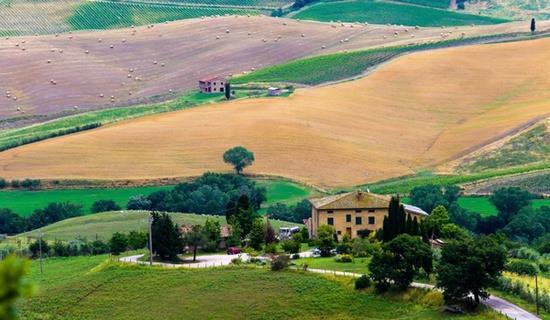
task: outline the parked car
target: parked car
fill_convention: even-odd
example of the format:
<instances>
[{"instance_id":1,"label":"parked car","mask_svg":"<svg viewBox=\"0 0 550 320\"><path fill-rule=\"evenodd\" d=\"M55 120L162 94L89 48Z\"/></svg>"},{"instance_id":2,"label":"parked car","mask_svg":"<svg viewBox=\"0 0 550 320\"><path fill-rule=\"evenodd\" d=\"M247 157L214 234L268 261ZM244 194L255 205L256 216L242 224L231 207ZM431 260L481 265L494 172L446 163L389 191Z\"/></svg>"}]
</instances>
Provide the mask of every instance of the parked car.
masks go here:
<instances>
[{"instance_id":1,"label":"parked car","mask_svg":"<svg viewBox=\"0 0 550 320\"><path fill-rule=\"evenodd\" d=\"M321 250L318 248L316 248L312 250L312 256L315 257L319 257L321 254Z\"/></svg>"},{"instance_id":2,"label":"parked car","mask_svg":"<svg viewBox=\"0 0 550 320\"><path fill-rule=\"evenodd\" d=\"M229 247L227 250L227 254L230 255L234 255L239 254L241 253L241 249L237 247Z\"/></svg>"}]
</instances>

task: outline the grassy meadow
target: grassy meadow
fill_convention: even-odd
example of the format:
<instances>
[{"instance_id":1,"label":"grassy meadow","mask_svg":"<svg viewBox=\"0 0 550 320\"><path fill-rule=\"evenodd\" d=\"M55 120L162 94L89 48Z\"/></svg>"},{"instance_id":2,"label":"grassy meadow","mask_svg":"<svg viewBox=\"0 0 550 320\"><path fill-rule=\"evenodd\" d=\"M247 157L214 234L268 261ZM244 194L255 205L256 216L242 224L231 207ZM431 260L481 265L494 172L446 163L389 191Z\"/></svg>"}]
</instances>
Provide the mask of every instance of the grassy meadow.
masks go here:
<instances>
[{"instance_id":1,"label":"grassy meadow","mask_svg":"<svg viewBox=\"0 0 550 320\"><path fill-rule=\"evenodd\" d=\"M6 190L0 191L0 208L8 208L22 216L27 216L33 213L35 209L43 208L52 202L69 202L82 205L84 214L90 214L92 203L98 200L114 200L121 208L125 208L129 198L133 196L142 194L146 196L154 192L162 190L168 190L173 187L166 185L164 186L138 187L126 188L100 188L78 189L57 189L32 191L26 190ZM257 179L258 185L266 188L267 194L267 200L264 207L259 213L264 213L267 206L279 202L292 205L317 193L314 189L304 185L286 180L274 179Z\"/></svg>"},{"instance_id":2,"label":"grassy meadow","mask_svg":"<svg viewBox=\"0 0 550 320\"><path fill-rule=\"evenodd\" d=\"M390 293L376 296L372 291L358 292L352 289L352 279L327 277L315 274L289 271L285 272L272 272L266 269L239 267L230 267L210 269L166 269L119 265L114 262L104 262L105 256L48 259L44 261L44 274L39 274L37 261L33 263L29 280L35 283L38 289L36 296L18 303L24 319L95 319L108 317L118 319L321 319L442 319L449 316L441 312L441 295L413 289L403 294ZM459 316L456 319L503 319L494 313L485 311L475 315Z\"/></svg>"},{"instance_id":3,"label":"grassy meadow","mask_svg":"<svg viewBox=\"0 0 550 320\"><path fill-rule=\"evenodd\" d=\"M33 191L19 190L12 190L0 191L0 208L8 208L22 216L27 216L33 213L35 209L43 208L52 202L69 202L81 205L83 206L83 212L87 214L91 213L91 207L93 203L98 200L114 200L121 208L125 208L128 201L129 197L140 194L147 195L157 191L170 189L170 186L157 186L153 187L115 188L70 189Z\"/></svg>"},{"instance_id":4,"label":"grassy meadow","mask_svg":"<svg viewBox=\"0 0 550 320\"><path fill-rule=\"evenodd\" d=\"M67 219L38 229L21 234L20 237L26 238L27 236L36 237L41 231L45 239L52 240L56 239L63 240L70 240L79 237L90 239L99 239L108 240L114 232L147 231L147 219L150 212L142 211L124 211L107 212ZM169 213L174 222L180 225L185 224L204 224L205 220L208 218L218 221L223 225L227 224L224 216L217 216L177 213ZM294 226L299 224L290 223L276 220L270 220L275 230L283 226Z\"/></svg>"},{"instance_id":5,"label":"grassy meadow","mask_svg":"<svg viewBox=\"0 0 550 320\"><path fill-rule=\"evenodd\" d=\"M457 26L473 24L479 25L503 23L509 20L454 12L426 7L372 0L355 0L351 1L321 2L308 7L294 15L293 18L305 20L330 21L366 22L376 24L392 24L414 26L434 27L443 26Z\"/></svg>"},{"instance_id":6,"label":"grassy meadow","mask_svg":"<svg viewBox=\"0 0 550 320\"><path fill-rule=\"evenodd\" d=\"M352 262L346 263L340 262L336 262L334 257L317 257L315 258L301 258L293 261L298 267L302 267L305 264L307 264L308 268L315 269L333 270L335 271L350 272L364 274L369 274L368 263L370 262L370 258L354 258Z\"/></svg>"},{"instance_id":7,"label":"grassy meadow","mask_svg":"<svg viewBox=\"0 0 550 320\"><path fill-rule=\"evenodd\" d=\"M395 2L399 2L412 4L422 6L437 8L442 9L447 9L449 6L449 1L445 0L398 0Z\"/></svg>"}]
</instances>

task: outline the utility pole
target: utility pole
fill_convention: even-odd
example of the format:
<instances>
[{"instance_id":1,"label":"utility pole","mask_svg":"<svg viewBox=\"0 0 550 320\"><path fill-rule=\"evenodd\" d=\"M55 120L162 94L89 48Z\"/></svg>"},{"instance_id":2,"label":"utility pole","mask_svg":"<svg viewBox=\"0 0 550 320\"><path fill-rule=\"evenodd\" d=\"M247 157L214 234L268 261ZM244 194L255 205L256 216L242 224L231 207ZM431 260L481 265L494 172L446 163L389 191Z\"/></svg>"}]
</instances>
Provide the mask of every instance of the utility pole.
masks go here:
<instances>
[{"instance_id":1,"label":"utility pole","mask_svg":"<svg viewBox=\"0 0 550 320\"><path fill-rule=\"evenodd\" d=\"M154 219L152 215L149 215L148 219L148 223L149 241L149 253L150 257L149 258L150 266L152 266L153 259L153 255L152 238L152 223Z\"/></svg>"},{"instance_id":2,"label":"utility pole","mask_svg":"<svg viewBox=\"0 0 550 320\"><path fill-rule=\"evenodd\" d=\"M39 255L40 271L41 275L43 272L42 255L42 237L43 235L41 231L39 233Z\"/></svg>"},{"instance_id":3,"label":"utility pole","mask_svg":"<svg viewBox=\"0 0 550 320\"><path fill-rule=\"evenodd\" d=\"M536 311L537 315L540 315L539 310L539 298L538 281L538 273L539 272L535 273L535 282L536 286L535 290L536 302Z\"/></svg>"}]
</instances>

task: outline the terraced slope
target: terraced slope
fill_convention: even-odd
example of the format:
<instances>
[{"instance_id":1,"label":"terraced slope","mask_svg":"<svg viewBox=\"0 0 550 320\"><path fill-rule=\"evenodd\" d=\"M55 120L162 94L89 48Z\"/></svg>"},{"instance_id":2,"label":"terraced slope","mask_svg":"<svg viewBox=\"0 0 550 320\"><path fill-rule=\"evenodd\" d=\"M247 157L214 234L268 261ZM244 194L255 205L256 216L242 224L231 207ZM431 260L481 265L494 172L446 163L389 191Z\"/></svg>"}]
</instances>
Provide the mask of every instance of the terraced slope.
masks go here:
<instances>
[{"instance_id":1,"label":"terraced slope","mask_svg":"<svg viewBox=\"0 0 550 320\"><path fill-rule=\"evenodd\" d=\"M550 38L530 41L456 48L417 53L405 56L385 65L366 78L331 86L298 90L293 97L282 99L241 100L221 106L215 105L133 120L102 128L29 145L0 153L0 175L9 178L80 178L123 179L197 175L206 170L231 170L221 159L222 153L231 146L242 145L254 151L257 161L246 171L284 176L324 186L348 186L411 173L418 169L433 166L467 153L550 114L550 62L546 54L550 49Z\"/></svg>"}]
</instances>

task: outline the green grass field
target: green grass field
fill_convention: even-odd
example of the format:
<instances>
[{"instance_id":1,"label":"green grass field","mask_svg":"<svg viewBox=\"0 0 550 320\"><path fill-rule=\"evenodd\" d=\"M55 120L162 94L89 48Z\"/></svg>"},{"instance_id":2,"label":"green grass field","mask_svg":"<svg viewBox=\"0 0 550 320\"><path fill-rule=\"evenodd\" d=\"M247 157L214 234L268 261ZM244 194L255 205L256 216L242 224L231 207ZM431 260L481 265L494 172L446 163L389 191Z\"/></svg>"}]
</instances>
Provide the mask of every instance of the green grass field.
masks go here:
<instances>
[{"instance_id":1,"label":"green grass field","mask_svg":"<svg viewBox=\"0 0 550 320\"><path fill-rule=\"evenodd\" d=\"M368 263L370 262L370 258L354 258L352 262L348 263L336 262L334 257L319 257L315 258L303 258L292 261L298 266L300 267L307 262L308 268L329 270L346 272L350 272L364 274L369 274Z\"/></svg>"},{"instance_id":2,"label":"green grass field","mask_svg":"<svg viewBox=\"0 0 550 320\"><path fill-rule=\"evenodd\" d=\"M508 20L496 18L466 14L443 10L425 7L372 0L357 0L353 1L321 2L308 7L294 15L293 18L307 20L314 20L327 22L331 21L366 22L376 24L392 24L414 26L434 27L441 26L456 26L474 24L480 25L485 24L495 24L509 21Z\"/></svg>"},{"instance_id":3,"label":"green grass field","mask_svg":"<svg viewBox=\"0 0 550 320\"><path fill-rule=\"evenodd\" d=\"M45 239L52 240L56 239L63 240L70 240L79 237L90 239L99 239L108 240L114 232L147 231L147 219L150 212L140 211L125 211L107 212L68 219L19 235L24 238L28 236L36 237L41 231ZM207 218L213 219L218 221L222 224L227 224L224 216L214 216L190 214L178 213L169 213L175 223L180 225L185 224L203 224ZM293 226L298 224L284 222L276 220L270 220L275 230L283 226Z\"/></svg>"},{"instance_id":4,"label":"green grass field","mask_svg":"<svg viewBox=\"0 0 550 320\"><path fill-rule=\"evenodd\" d=\"M153 187L111 188L71 189L33 191L21 190L8 190L0 191L0 208L8 208L22 216L27 216L33 213L35 209L46 207L50 202L69 202L82 205L85 214L91 213L91 207L93 203L98 200L114 200L120 207L125 208L128 201L129 197L140 194L147 195L160 190L169 190L172 186L157 186ZM290 205L294 205L301 200L309 197L317 192L313 189L304 185L285 180L273 179L257 179L258 185L266 188L268 199L260 213L264 213L267 206L279 202Z\"/></svg>"},{"instance_id":5,"label":"green grass field","mask_svg":"<svg viewBox=\"0 0 550 320\"><path fill-rule=\"evenodd\" d=\"M400 2L418 5L423 6L436 8L443 9L447 9L449 6L449 1L447 0L398 0L395 2Z\"/></svg>"},{"instance_id":6,"label":"green grass field","mask_svg":"<svg viewBox=\"0 0 550 320\"><path fill-rule=\"evenodd\" d=\"M229 14L234 15L259 14L259 11L252 9L235 9L227 7L210 7L186 6L173 2L164 2L160 3L148 2L135 2L129 1L125 2L109 1L94 2L84 2L75 9L71 16L67 19L67 23L75 30L104 29L110 29L128 27L132 25L142 25L177 20L195 18L204 16L223 15Z\"/></svg>"},{"instance_id":7,"label":"green grass field","mask_svg":"<svg viewBox=\"0 0 550 320\"><path fill-rule=\"evenodd\" d=\"M260 211L261 214L265 213L268 206L277 203L283 203L289 205L293 205L302 200L319 193L317 191L307 186L300 184L284 180L270 179L266 179L264 180L257 180L258 185L266 188L267 192L267 202L265 203Z\"/></svg>"},{"instance_id":8,"label":"green grass field","mask_svg":"<svg viewBox=\"0 0 550 320\"><path fill-rule=\"evenodd\" d=\"M44 261L44 274L40 275L37 262L33 263L29 280L35 283L38 288L36 296L18 303L24 319L138 319L439 319L444 319L449 316L441 312L441 296L432 294L426 295L425 291L412 290L404 294L390 293L376 296L372 291L358 292L353 289L351 279L325 277L317 274L288 271L284 272L273 272L266 269L239 267L230 267L211 269L166 269L119 265L113 262L102 262L106 256L48 259ZM459 319L504 319L493 313L483 312L476 315L455 317Z\"/></svg>"},{"instance_id":9,"label":"green grass field","mask_svg":"<svg viewBox=\"0 0 550 320\"><path fill-rule=\"evenodd\" d=\"M33 213L35 209L46 207L50 202L69 202L79 204L83 206L83 212L87 214L91 213L91 207L93 203L98 200L114 200L120 207L125 208L128 201L129 197L141 194L148 195L156 191L170 189L170 186L159 186L155 187L116 188L71 189L35 191L14 190L4 191L0 191L0 208L8 208L22 216L27 216Z\"/></svg>"}]
</instances>

